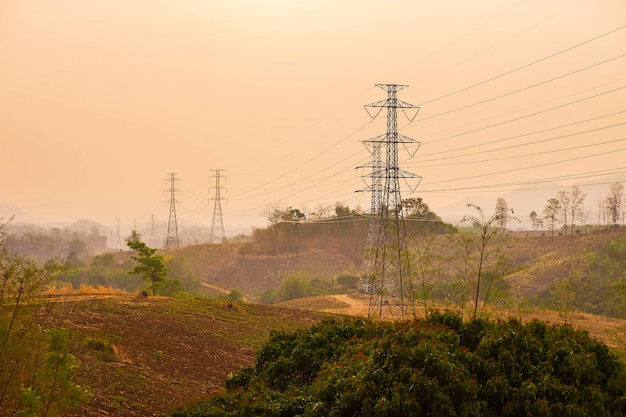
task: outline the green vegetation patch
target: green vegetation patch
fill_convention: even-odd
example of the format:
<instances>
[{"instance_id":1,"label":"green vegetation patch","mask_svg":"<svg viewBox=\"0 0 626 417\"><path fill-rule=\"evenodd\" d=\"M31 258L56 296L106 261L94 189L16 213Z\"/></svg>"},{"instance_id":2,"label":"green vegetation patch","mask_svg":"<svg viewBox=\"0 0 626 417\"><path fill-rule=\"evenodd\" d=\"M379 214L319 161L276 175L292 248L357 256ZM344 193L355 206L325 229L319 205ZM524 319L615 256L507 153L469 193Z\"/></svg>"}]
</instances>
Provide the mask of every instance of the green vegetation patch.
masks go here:
<instances>
[{"instance_id":1,"label":"green vegetation patch","mask_svg":"<svg viewBox=\"0 0 626 417\"><path fill-rule=\"evenodd\" d=\"M561 270L558 277L540 297L549 306L567 312L583 311L591 314L622 318L626 317L626 236L618 236L603 243L600 247L582 251L571 257L566 262L562 262Z\"/></svg>"},{"instance_id":2,"label":"green vegetation patch","mask_svg":"<svg viewBox=\"0 0 626 417\"><path fill-rule=\"evenodd\" d=\"M551 326L539 321L523 324L517 321L494 322L477 319L466 323L456 315L435 313L422 320L406 322L375 322L363 319L339 321L333 320L292 332L273 332L269 340L258 352L255 366L243 368L228 378L225 392L200 403L174 411L168 417L229 416L475 416L617 416L626 413L626 373L623 365L607 347L584 332L565 326Z\"/></svg>"},{"instance_id":3,"label":"green vegetation patch","mask_svg":"<svg viewBox=\"0 0 626 417\"><path fill-rule=\"evenodd\" d=\"M87 337L84 343L86 348L91 351L95 353L97 358L102 361L109 362L115 362L117 359L117 349L113 343L108 340L104 338L94 337Z\"/></svg>"}]
</instances>

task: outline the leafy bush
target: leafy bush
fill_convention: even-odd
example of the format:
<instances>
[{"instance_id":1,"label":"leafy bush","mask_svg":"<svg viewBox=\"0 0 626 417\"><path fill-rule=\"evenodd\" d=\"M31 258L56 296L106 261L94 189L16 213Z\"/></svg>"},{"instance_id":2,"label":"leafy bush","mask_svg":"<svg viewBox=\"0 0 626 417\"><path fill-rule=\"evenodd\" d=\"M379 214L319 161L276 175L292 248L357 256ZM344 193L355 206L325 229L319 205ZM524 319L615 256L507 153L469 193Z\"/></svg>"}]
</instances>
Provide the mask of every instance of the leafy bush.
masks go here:
<instances>
[{"instance_id":1,"label":"leafy bush","mask_svg":"<svg viewBox=\"0 0 626 417\"><path fill-rule=\"evenodd\" d=\"M604 344L568 326L551 326L539 321L523 324L517 321L491 322L480 320L464 322L456 315L436 313L423 320L406 322L374 322L367 320L326 321L313 327L292 332L273 332L269 341L258 353L255 367L244 368L227 379L226 392L206 401L174 411L169 417L216 416L472 416L618 416L626 412L626 374L623 366Z\"/></svg>"},{"instance_id":2,"label":"leafy bush","mask_svg":"<svg viewBox=\"0 0 626 417\"><path fill-rule=\"evenodd\" d=\"M338 276L337 276L336 280L338 285L342 286L344 289L349 290L356 290L360 281L360 277L349 275L343 274Z\"/></svg>"}]
</instances>

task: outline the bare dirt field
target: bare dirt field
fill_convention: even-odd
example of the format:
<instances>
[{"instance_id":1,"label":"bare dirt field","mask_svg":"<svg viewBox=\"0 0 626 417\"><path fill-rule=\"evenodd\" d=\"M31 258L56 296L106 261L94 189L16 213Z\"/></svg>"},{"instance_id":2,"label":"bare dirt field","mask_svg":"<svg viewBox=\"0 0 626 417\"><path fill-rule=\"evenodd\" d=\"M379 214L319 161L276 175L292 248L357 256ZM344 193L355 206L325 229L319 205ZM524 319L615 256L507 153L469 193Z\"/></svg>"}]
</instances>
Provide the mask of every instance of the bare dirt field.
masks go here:
<instances>
[{"instance_id":1,"label":"bare dirt field","mask_svg":"<svg viewBox=\"0 0 626 417\"><path fill-rule=\"evenodd\" d=\"M133 296L79 299L75 297L64 303L55 303L54 313L58 318L58 325L72 331L71 350L78 360L75 381L93 392L93 400L69 416L155 416L181 405L201 399L221 390L229 373L254 363L255 352L267 338L271 330L304 327L320 320L321 314L310 312L243 304L230 305L222 301L194 299L140 298Z\"/></svg>"}]
</instances>

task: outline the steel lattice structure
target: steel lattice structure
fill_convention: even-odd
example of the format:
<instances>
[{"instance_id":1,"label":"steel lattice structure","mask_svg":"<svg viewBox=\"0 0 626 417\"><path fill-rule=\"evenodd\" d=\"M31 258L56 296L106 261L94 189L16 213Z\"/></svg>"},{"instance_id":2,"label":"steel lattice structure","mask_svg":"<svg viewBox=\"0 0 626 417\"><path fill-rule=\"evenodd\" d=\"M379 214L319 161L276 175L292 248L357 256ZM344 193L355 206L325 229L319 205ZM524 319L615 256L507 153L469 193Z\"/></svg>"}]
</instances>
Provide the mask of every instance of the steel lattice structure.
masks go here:
<instances>
[{"instance_id":1,"label":"steel lattice structure","mask_svg":"<svg viewBox=\"0 0 626 417\"><path fill-rule=\"evenodd\" d=\"M399 133L397 123L397 114L399 108L411 122L416 117L419 107L398 99L397 92L409 86L393 84L377 84L376 86L387 92L387 99L365 105L366 110L372 119L376 118L383 109L387 109L387 133L364 141L372 156L372 163L363 167L371 169L368 176L371 185L365 191L371 191L371 220L366 251L366 276L361 284L362 288L370 297L369 316L383 317L383 308L388 308L393 318L398 312L402 319L408 314L407 308L412 308L412 282L404 227L400 179L411 180L422 178L399 168L398 144L418 144L420 143ZM407 113L408 109L415 112L410 118Z\"/></svg>"},{"instance_id":2,"label":"steel lattice structure","mask_svg":"<svg viewBox=\"0 0 626 417\"><path fill-rule=\"evenodd\" d=\"M181 191L175 188L175 184L181 181L176 178L176 173L169 173L170 178L164 180L170 182L170 188L165 191L170 193L170 201L169 199L170 206L168 226L167 237L165 243L165 248L168 249L176 247L177 248L180 246L179 241L176 213L176 203L178 202L176 199L176 192Z\"/></svg>"},{"instance_id":3,"label":"steel lattice structure","mask_svg":"<svg viewBox=\"0 0 626 417\"><path fill-rule=\"evenodd\" d=\"M210 188L215 189L215 196L209 200L214 200L214 204L212 222L210 232L209 242L213 243L217 233L219 232L221 241L226 241L225 232L221 204L222 199L221 192L225 187L221 186L221 180L226 178L221 173L225 170L219 169L212 170L215 174L210 177L215 178L215 186Z\"/></svg>"}]
</instances>

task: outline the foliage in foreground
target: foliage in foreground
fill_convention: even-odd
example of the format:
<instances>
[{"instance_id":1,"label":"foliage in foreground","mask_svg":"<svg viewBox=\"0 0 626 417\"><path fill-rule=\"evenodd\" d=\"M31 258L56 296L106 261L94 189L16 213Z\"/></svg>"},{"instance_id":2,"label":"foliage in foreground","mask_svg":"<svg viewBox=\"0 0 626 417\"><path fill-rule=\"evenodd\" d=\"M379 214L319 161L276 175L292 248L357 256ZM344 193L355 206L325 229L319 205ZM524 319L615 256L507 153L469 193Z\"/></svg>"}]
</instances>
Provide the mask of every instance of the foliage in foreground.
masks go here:
<instances>
[{"instance_id":1,"label":"foliage in foreground","mask_svg":"<svg viewBox=\"0 0 626 417\"><path fill-rule=\"evenodd\" d=\"M174 411L168 417L233 416L446 416L617 416L626 413L626 374L623 366L604 344L569 326L551 326L539 321L522 324L517 321L491 322L478 319L465 323L456 315L435 313L423 320L406 322L374 322L366 320L326 321L318 325L291 333L273 332L269 341L258 353L255 367L243 368L228 379L225 392L206 401Z\"/></svg>"},{"instance_id":2,"label":"foliage in foreground","mask_svg":"<svg viewBox=\"0 0 626 417\"><path fill-rule=\"evenodd\" d=\"M68 335L65 330L52 328L50 312L54 305L37 296L45 288L57 266L51 261L42 266L33 259L8 250L4 245L6 237L6 225L0 217L0 416L38 416L47 417L58 416L88 400L90 396L89 392L72 381L75 365L75 358L68 349Z\"/></svg>"}]
</instances>

